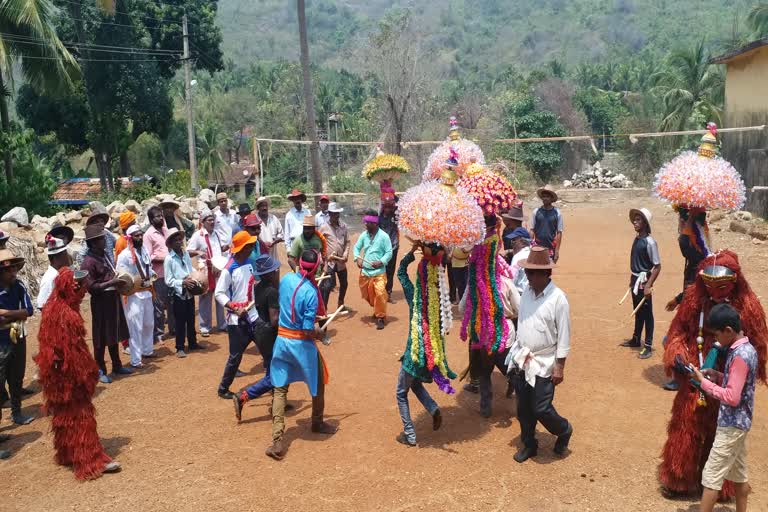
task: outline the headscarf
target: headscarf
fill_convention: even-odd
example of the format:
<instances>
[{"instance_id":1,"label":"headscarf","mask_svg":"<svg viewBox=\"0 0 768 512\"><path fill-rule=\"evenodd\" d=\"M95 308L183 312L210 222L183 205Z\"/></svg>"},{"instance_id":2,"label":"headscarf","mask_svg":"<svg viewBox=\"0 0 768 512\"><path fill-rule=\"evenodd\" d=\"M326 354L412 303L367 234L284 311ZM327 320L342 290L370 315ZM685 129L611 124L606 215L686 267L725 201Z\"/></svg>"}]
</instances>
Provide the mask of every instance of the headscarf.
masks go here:
<instances>
[{"instance_id":1,"label":"headscarf","mask_svg":"<svg viewBox=\"0 0 768 512\"><path fill-rule=\"evenodd\" d=\"M119 219L119 225L122 232L127 234L126 231L129 227L136 219L136 214L129 210L125 210L120 214Z\"/></svg>"},{"instance_id":2,"label":"headscarf","mask_svg":"<svg viewBox=\"0 0 768 512\"><path fill-rule=\"evenodd\" d=\"M317 294L318 300L318 305L317 316L325 316L326 314L325 304L317 285L315 278L316 272L321 262L321 258L319 253L313 249L317 257L316 261L314 262L305 261L301 256L299 260L299 267L298 272L302 277L295 289L292 296L291 303L291 319L293 323L295 320L295 298L298 291L306 279L313 286Z\"/></svg>"}]
</instances>

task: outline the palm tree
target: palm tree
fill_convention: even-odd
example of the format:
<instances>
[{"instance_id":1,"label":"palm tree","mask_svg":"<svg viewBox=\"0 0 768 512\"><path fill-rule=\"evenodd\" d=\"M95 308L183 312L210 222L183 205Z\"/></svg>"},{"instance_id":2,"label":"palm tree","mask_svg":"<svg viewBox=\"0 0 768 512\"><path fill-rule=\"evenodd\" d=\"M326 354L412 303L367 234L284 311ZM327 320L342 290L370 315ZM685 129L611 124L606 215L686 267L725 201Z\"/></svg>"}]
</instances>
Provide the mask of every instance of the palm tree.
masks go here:
<instances>
[{"instance_id":1,"label":"palm tree","mask_svg":"<svg viewBox=\"0 0 768 512\"><path fill-rule=\"evenodd\" d=\"M58 15L58 10L50 0L0 0L0 130L6 133L10 131L10 123L7 100L13 90L12 66L16 62L21 62L21 72L24 79L37 89L49 92L59 92L62 88L71 86L73 79L79 71L78 64L57 36L55 29L55 21ZM10 152L5 152L4 159L6 181L9 185L13 180L13 166Z\"/></svg>"},{"instance_id":2,"label":"palm tree","mask_svg":"<svg viewBox=\"0 0 768 512\"><path fill-rule=\"evenodd\" d=\"M655 86L653 90L662 100L665 107L660 129L666 131L685 129L689 124L693 115L697 114L705 120L712 120L719 123L724 97L724 75L720 67L710 64L710 55L702 42L693 48L674 50L669 57L664 68L653 76Z\"/></svg>"},{"instance_id":3,"label":"palm tree","mask_svg":"<svg viewBox=\"0 0 768 512\"><path fill-rule=\"evenodd\" d=\"M303 83L303 91L306 114L307 134L311 140L310 151L310 156L312 172L313 191L319 194L322 190L322 172L320 154L315 115L314 101L309 60L309 55L305 9L305 0L297 0L297 8L300 42L300 55Z\"/></svg>"},{"instance_id":4,"label":"palm tree","mask_svg":"<svg viewBox=\"0 0 768 512\"><path fill-rule=\"evenodd\" d=\"M754 36L757 38L761 38L768 37L768 3L762 3L755 6L750 12L747 18L747 23L754 32Z\"/></svg>"},{"instance_id":5,"label":"palm tree","mask_svg":"<svg viewBox=\"0 0 768 512\"><path fill-rule=\"evenodd\" d=\"M224 171L229 167L222 155L220 149L222 146L224 136L220 128L214 122L208 121L203 124L202 128L198 128L196 137L198 157L198 167L201 176L210 182L224 183Z\"/></svg>"}]
</instances>

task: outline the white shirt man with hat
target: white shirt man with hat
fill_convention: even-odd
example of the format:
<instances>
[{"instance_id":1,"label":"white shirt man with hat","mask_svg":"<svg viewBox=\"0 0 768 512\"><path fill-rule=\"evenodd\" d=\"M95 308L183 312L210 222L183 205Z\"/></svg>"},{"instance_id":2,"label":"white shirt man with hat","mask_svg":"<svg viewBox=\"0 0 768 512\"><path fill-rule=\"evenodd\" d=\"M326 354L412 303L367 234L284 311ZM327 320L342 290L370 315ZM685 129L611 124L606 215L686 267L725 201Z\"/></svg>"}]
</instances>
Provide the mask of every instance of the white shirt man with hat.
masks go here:
<instances>
[{"instance_id":1,"label":"white shirt man with hat","mask_svg":"<svg viewBox=\"0 0 768 512\"><path fill-rule=\"evenodd\" d=\"M38 309L42 310L51 294L54 288L54 282L61 268L72 265L72 258L68 250L68 243L74 238L74 233L72 229L66 226L62 226L47 233L45 238L46 252L49 261L49 265L40 281L36 305Z\"/></svg>"},{"instance_id":2,"label":"white shirt man with hat","mask_svg":"<svg viewBox=\"0 0 768 512\"><path fill-rule=\"evenodd\" d=\"M222 251L222 243L215 229L215 214L210 210L206 208L200 212L200 220L201 228L194 233L187 244L187 249L191 257L197 257L198 265L206 269L208 278L208 291L199 297L198 309L200 332L203 337L207 337L214 328L213 321L213 309L215 303L216 317L216 329L220 331L226 330L226 318L223 308L214 299L215 284L220 271L212 262L225 258Z\"/></svg>"},{"instance_id":3,"label":"white shirt man with hat","mask_svg":"<svg viewBox=\"0 0 768 512\"><path fill-rule=\"evenodd\" d=\"M285 226L285 236L286 250L290 253L292 244L295 239L302 235L305 217L312 215L311 209L305 207L303 203L306 201L306 195L298 189L294 189L286 198L295 205L286 213Z\"/></svg>"},{"instance_id":4,"label":"white shirt man with hat","mask_svg":"<svg viewBox=\"0 0 768 512\"><path fill-rule=\"evenodd\" d=\"M330 219L329 204L330 206L330 199L328 195L321 195L319 199L319 204L320 210L315 216L315 221L317 228L319 228L328 223Z\"/></svg>"},{"instance_id":5,"label":"white shirt man with hat","mask_svg":"<svg viewBox=\"0 0 768 512\"><path fill-rule=\"evenodd\" d=\"M351 243L347 225L341 219L343 208L333 201L328 207L329 221L317 230L325 237L327 246L327 254L325 271L330 277L321 282L319 286L324 302L327 306L331 292L336 286L337 277L339 282L338 307L345 306L345 298L348 287L348 277L347 264Z\"/></svg>"},{"instance_id":6,"label":"white shirt man with hat","mask_svg":"<svg viewBox=\"0 0 768 512\"><path fill-rule=\"evenodd\" d=\"M189 276L193 270L192 262L189 253L183 248L184 238L183 232L175 228L168 230L165 241L168 248L168 253L164 261L165 282L171 295L171 307L174 311L175 331L175 347L177 357L184 359L187 355L184 349L187 341L189 351L202 349L203 347L197 343L195 324L195 301L189 290L195 286L195 281Z\"/></svg>"},{"instance_id":7,"label":"white shirt man with hat","mask_svg":"<svg viewBox=\"0 0 768 512\"><path fill-rule=\"evenodd\" d=\"M226 193L221 192L216 195L216 199L218 206L213 210L216 218L216 224L215 228L218 234L222 244L222 252L228 253L232 238L240 229L239 225L240 221L240 217L237 212L229 208L229 200Z\"/></svg>"},{"instance_id":8,"label":"white shirt man with hat","mask_svg":"<svg viewBox=\"0 0 768 512\"><path fill-rule=\"evenodd\" d=\"M268 198L262 196L257 199L255 205L258 217L262 222L261 232L259 238L265 245L268 249L270 256L279 262L277 247L279 243L284 241L283 227L278 218L274 215L269 213L269 202Z\"/></svg>"},{"instance_id":9,"label":"white shirt man with hat","mask_svg":"<svg viewBox=\"0 0 768 512\"><path fill-rule=\"evenodd\" d=\"M125 302L126 318L130 335L129 342L131 361L131 366L137 368L143 366L142 357L153 357L154 308L152 283L156 275L152 269L151 260L149 254L143 246L143 230L135 223L127 229L126 234L129 238L127 247L117 256L117 272L125 272L132 276L139 285L135 287L134 292L126 297Z\"/></svg>"},{"instance_id":10,"label":"white shirt man with hat","mask_svg":"<svg viewBox=\"0 0 768 512\"><path fill-rule=\"evenodd\" d=\"M528 258L520 263L529 280L529 286L522 294L518 318L517 338L507 357L508 371L519 373L516 381L517 403L517 414L521 429L521 440L523 445L514 456L515 461L521 463L537 455L536 424L540 423L553 435L557 437L553 450L558 455L564 455L573 432L572 425L556 411L553 405L555 387L563 382L565 364L570 348L570 320L569 305L565 294L551 281L552 271L556 266L550 259L548 249L544 247L533 247Z\"/></svg>"}]
</instances>

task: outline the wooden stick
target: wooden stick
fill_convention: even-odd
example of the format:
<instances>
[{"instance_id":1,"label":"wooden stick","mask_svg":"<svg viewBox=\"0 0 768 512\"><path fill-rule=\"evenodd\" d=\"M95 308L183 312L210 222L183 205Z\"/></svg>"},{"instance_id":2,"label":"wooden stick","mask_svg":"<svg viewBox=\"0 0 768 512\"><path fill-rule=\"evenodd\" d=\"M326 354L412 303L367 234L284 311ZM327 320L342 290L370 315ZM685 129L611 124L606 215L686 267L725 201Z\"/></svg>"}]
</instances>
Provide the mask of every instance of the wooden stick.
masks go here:
<instances>
[{"instance_id":1,"label":"wooden stick","mask_svg":"<svg viewBox=\"0 0 768 512\"><path fill-rule=\"evenodd\" d=\"M646 302L646 298L648 298L644 296L632 313L631 312L630 318L636 315L639 310L644 304Z\"/></svg>"},{"instance_id":2,"label":"wooden stick","mask_svg":"<svg viewBox=\"0 0 768 512\"><path fill-rule=\"evenodd\" d=\"M620 305L622 305L628 297L631 291L631 288L628 288L627 291L622 298L618 303Z\"/></svg>"},{"instance_id":3,"label":"wooden stick","mask_svg":"<svg viewBox=\"0 0 768 512\"><path fill-rule=\"evenodd\" d=\"M332 314L328 316L326 322L323 326L322 329L327 332L328 327L334 318L341 312L344 307L345 306L339 306L337 310Z\"/></svg>"},{"instance_id":4,"label":"wooden stick","mask_svg":"<svg viewBox=\"0 0 768 512\"><path fill-rule=\"evenodd\" d=\"M316 282L319 282L323 280L328 279L332 276L329 275L323 275L315 279Z\"/></svg>"}]
</instances>

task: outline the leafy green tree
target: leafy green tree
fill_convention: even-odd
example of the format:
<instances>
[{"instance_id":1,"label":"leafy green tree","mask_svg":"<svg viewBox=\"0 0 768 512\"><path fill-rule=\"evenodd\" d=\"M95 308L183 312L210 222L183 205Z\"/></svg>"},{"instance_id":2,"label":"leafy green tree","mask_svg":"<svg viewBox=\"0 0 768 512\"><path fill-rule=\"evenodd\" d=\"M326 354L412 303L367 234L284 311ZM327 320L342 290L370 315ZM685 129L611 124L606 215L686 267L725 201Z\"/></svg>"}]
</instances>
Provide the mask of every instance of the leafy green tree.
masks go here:
<instances>
[{"instance_id":1,"label":"leafy green tree","mask_svg":"<svg viewBox=\"0 0 768 512\"><path fill-rule=\"evenodd\" d=\"M13 159L15 173L13 182L0 180L0 204L6 205L21 206L28 210L31 214L47 215L52 209L48 202L56 188L56 181L53 179L49 162L34 153L35 137L33 130L22 131L12 124L10 131L2 133L2 143L0 143L0 154L4 158L9 156Z\"/></svg>"},{"instance_id":2,"label":"leafy green tree","mask_svg":"<svg viewBox=\"0 0 768 512\"><path fill-rule=\"evenodd\" d=\"M768 37L768 3L761 3L754 6L747 18L747 23L754 33L754 38L761 38Z\"/></svg>"},{"instance_id":3,"label":"leafy green tree","mask_svg":"<svg viewBox=\"0 0 768 512\"><path fill-rule=\"evenodd\" d=\"M211 182L215 182L222 183L224 179L224 173L228 166L221 153L221 148L223 144L224 135L219 126L215 122L207 121L203 125L196 128L198 159L198 166L201 177Z\"/></svg>"}]
</instances>

